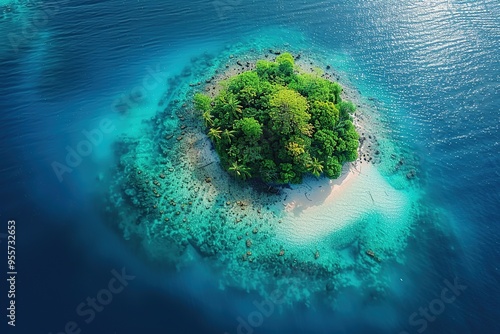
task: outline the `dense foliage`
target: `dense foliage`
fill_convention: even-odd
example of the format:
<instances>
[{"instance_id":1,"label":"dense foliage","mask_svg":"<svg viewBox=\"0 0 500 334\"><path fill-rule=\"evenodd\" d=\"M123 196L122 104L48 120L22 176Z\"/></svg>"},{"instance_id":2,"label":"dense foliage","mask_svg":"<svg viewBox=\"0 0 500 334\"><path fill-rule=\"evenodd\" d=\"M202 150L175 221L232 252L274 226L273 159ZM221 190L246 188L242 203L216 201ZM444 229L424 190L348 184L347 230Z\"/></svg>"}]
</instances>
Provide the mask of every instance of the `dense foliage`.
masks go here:
<instances>
[{"instance_id":1,"label":"dense foliage","mask_svg":"<svg viewBox=\"0 0 500 334\"><path fill-rule=\"evenodd\" d=\"M195 107L200 112L223 165L229 172L242 179L255 177L269 183L300 183L304 174L310 173L316 176L323 174L330 178L340 177L343 162L356 160L359 137L352 122L351 114L356 109L351 102L343 101L340 96L342 89L340 85L320 77L319 75L302 73L294 63L294 58L288 52L278 56L275 61L259 60L256 64L256 69L242 73L224 82L221 91L214 99L202 94L196 94L194 99Z\"/></svg>"}]
</instances>

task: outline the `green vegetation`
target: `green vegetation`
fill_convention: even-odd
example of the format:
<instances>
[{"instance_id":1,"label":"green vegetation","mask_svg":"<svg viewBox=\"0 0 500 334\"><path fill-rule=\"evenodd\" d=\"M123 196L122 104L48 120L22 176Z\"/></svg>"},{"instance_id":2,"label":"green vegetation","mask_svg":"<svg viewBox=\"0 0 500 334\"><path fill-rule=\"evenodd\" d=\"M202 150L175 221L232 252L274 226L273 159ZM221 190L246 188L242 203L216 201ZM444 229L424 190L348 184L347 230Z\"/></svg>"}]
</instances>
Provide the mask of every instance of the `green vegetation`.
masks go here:
<instances>
[{"instance_id":1,"label":"green vegetation","mask_svg":"<svg viewBox=\"0 0 500 334\"><path fill-rule=\"evenodd\" d=\"M318 74L306 74L296 67L292 55L286 52L277 57L275 62L263 60L257 61L255 70L245 72L226 81L218 96L212 99L202 94L196 94L194 98L195 108L199 111L224 168L240 179L259 178L268 183L300 183L304 174L309 173L316 176L325 175L330 178L336 178L340 176L343 163L356 160L359 137L352 122L352 115L356 107L350 102L342 101L340 96L342 89L340 85L320 77Z\"/></svg>"}]
</instances>

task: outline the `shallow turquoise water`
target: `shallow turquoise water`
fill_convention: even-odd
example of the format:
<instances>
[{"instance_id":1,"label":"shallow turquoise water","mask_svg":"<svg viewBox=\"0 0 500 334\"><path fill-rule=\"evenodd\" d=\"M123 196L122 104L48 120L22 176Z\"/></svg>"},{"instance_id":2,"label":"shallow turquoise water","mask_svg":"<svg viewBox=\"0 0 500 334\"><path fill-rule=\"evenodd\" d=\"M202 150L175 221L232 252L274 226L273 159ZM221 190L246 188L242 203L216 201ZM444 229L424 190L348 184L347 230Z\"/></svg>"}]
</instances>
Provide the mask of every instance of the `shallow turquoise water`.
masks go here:
<instances>
[{"instance_id":1,"label":"shallow turquoise water","mask_svg":"<svg viewBox=\"0 0 500 334\"><path fill-rule=\"evenodd\" d=\"M143 251L152 247L124 242L121 231L113 228L121 221L103 219L114 164L118 161L116 142L123 134L143 137L140 160L150 157L155 144L146 145L150 134L176 124L167 118L161 126L150 120L159 113L158 101L168 92L164 105L185 93L189 83L198 81L199 72L183 73L186 67L216 66L217 57L247 49L250 40L264 48L306 49L317 54L321 62L331 63L348 85L357 88L383 126L390 142L418 173L418 179L410 185L419 194L418 215L404 250L374 272L371 263L361 262L366 274L362 280L345 268L337 285L349 287L329 297L321 295L272 312L257 329L264 333L292 332L309 333L415 332L422 327L409 322L412 313L432 302L446 285L443 281L457 277L469 287L433 321L427 321L426 333L497 333L498 251L495 244L498 237L498 153L499 5L492 1L383 2L379 1L329 2L200 2L175 3L152 1L132 3L78 1L74 2L46 2L17 8L2 19L3 39L1 45L2 104L4 129L2 143L2 217L13 217L23 223L20 250L26 266L20 280L25 283L19 298L25 309L18 312L38 321L19 324L28 331L56 331L73 318L88 332L134 332L162 328L180 332L237 332L238 316L247 319L263 296L230 288L262 281L263 277L250 270L241 271L234 282L227 284L227 266L219 270L214 262L202 260L195 252L189 253L196 265L173 271L163 263L146 264ZM126 266L137 276L136 281L92 323L87 324L73 311L77 304L106 285L110 270ZM96 129L104 117L110 119L115 129L104 135L103 140L60 183L51 166L54 161L64 162L68 147L75 148L85 138L81 131ZM117 100L140 91L145 79L151 85L124 118L112 108ZM337 254L346 263L361 263L349 246ZM405 177L385 175L394 187L407 187ZM53 10L43 23L34 23L34 18L49 7ZM23 40L16 50L8 38L10 33ZM35 300L49 299L47 310L36 307ZM200 216L207 220L207 211L200 208L190 219ZM315 287L309 287L293 294L302 296ZM31 276L46 287L41 292ZM265 285L258 283L254 288L261 293ZM29 36L21 30L32 27ZM376 283L383 283L384 293Z\"/></svg>"}]
</instances>

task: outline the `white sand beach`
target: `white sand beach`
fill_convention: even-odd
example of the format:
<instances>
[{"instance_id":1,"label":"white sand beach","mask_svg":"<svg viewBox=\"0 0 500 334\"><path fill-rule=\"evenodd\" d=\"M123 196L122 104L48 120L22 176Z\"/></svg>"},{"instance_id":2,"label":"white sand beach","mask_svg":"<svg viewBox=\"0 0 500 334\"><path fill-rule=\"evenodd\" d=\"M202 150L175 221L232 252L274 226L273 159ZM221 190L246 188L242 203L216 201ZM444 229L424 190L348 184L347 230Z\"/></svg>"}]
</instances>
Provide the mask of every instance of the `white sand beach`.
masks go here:
<instances>
[{"instance_id":1,"label":"white sand beach","mask_svg":"<svg viewBox=\"0 0 500 334\"><path fill-rule=\"evenodd\" d=\"M391 222L397 224L405 214L408 207L408 201L404 193L396 190L384 179L375 166L369 163L359 164L355 167L351 164L347 165L342 176L338 180L319 179L309 178L302 184L285 191L287 195L282 204L289 213L277 229L280 239L297 245L311 243L327 237L333 233L349 226L363 221L363 217L372 214L379 214L381 218L381 224L390 229L387 224Z\"/></svg>"},{"instance_id":2,"label":"white sand beach","mask_svg":"<svg viewBox=\"0 0 500 334\"><path fill-rule=\"evenodd\" d=\"M304 212L308 212L315 207L326 204L331 203L342 194L357 177L359 177L361 172L355 168L353 164L349 164L344 166L341 177L335 180L331 180L324 178L316 179L312 177L307 178L302 185L294 185L291 190L284 190L287 194L286 200L284 202L285 211L299 215Z\"/></svg>"}]
</instances>

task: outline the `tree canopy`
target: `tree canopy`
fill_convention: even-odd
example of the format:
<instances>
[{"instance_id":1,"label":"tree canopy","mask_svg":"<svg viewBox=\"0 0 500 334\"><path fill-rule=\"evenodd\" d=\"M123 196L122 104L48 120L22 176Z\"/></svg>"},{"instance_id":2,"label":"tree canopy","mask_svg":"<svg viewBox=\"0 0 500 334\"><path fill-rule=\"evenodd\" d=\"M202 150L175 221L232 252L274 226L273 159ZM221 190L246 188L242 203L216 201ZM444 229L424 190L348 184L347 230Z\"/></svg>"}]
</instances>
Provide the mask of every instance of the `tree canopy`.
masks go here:
<instances>
[{"instance_id":1,"label":"tree canopy","mask_svg":"<svg viewBox=\"0 0 500 334\"><path fill-rule=\"evenodd\" d=\"M304 175L308 173L317 176L324 175L330 178L336 178L340 176L343 163L356 160L359 141L359 136L354 127L351 114L356 110L353 103L341 99L342 88L338 83L332 82L317 75L304 73L295 65L293 55L284 52L273 61L261 60L257 61L255 70L250 70L231 78L214 99L200 93L195 95L194 104L207 129L207 134L214 144L222 165L227 171L241 179L258 178L265 182L277 184L300 183Z\"/></svg>"}]
</instances>

